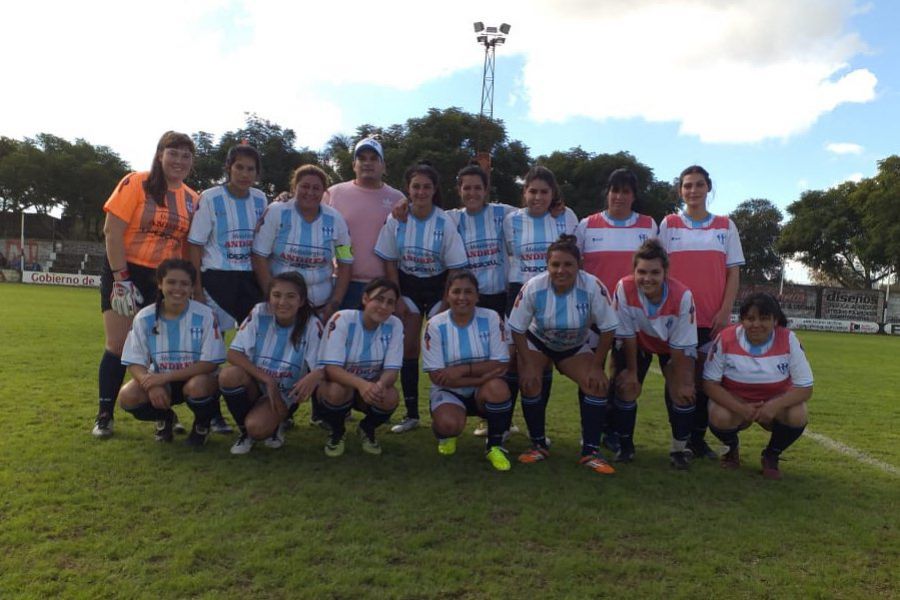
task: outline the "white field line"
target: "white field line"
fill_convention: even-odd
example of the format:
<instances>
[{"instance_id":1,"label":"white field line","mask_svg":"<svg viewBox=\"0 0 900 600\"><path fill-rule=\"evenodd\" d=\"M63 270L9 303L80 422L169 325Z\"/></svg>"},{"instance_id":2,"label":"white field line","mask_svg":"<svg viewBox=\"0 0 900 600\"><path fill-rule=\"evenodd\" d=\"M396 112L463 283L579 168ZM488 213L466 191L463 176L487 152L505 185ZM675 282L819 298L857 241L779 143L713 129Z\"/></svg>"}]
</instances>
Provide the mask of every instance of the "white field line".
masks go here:
<instances>
[{"instance_id":1,"label":"white field line","mask_svg":"<svg viewBox=\"0 0 900 600\"><path fill-rule=\"evenodd\" d=\"M810 438L826 448L854 459L861 463L874 467L886 473L896 476L900 476L900 468L891 464L872 457L864 452L833 439L823 434L814 432L807 428L804 432L804 436ZM650 371L661 376L662 373L656 364L651 366Z\"/></svg>"}]
</instances>

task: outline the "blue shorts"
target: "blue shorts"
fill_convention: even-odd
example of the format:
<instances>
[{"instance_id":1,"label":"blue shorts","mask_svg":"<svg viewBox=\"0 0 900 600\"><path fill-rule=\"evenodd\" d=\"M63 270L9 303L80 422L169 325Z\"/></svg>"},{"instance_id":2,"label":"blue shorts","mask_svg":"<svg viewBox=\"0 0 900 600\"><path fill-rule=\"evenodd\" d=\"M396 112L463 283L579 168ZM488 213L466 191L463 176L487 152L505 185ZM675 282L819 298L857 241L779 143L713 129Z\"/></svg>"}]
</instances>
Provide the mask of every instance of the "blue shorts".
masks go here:
<instances>
[{"instance_id":1,"label":"blue shorts","mask_svg":"<svg viewBox=\"0 0 900 600\"><path fill-rule=\"evenodd\" d=\"M526 331L525 335L528 341L528 345L530 349L540 352L551 359L555 363L559 362L581 353L589 353L593 352L590 346L587 342L581 345L568 348L564 350L554 350L550 348L534 334L530 331Z\"/></svg>"},{"instance_id":2,"label":"blue shorts","mask_svg":"<svg viewBox=\"0 0 900 600\"><path fill-rule=\"evenodd\" d=\"M433 413L440 405L449 404L463 408L466 412L466 416L484 416L483 412L479 410L475 397L475 393L468 395L459 394L451 390L437 386L432 386L430 394L430 411Z\"/></svg>"}]
</instances>

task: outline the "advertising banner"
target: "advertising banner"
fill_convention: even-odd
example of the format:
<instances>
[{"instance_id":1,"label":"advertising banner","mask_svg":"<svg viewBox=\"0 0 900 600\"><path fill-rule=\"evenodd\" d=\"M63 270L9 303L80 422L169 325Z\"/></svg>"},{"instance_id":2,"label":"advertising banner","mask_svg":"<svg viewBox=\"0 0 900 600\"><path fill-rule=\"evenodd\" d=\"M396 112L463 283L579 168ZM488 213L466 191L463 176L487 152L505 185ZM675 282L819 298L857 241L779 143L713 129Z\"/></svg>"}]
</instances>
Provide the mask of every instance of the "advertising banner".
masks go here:
<instances>
[{"instance_id":1,"label":"advertising banner","mask_svg":"<svg viewBox=\"0 0 900 600\"><path fill-rule=\"evenodd\" d=\"M884 297L883 292L876 290L852 290L836 288L823 288L822 293L822 308L821 315L822 319L875 322L881 322L884 303Z\"/></svg>"},{"instance_id":2,"label":"advertising banner","mask_svg":"<svg viewBox=\"0 0 900 600\"><path fill-rule=\"evenodd\" d=\"M828 319L788 318L788 324L791 329L802 330L837 332L848 332L855 333L876 334L880 332L880 327L878 323L866 321L852 321Z\"/></svg>"},{"instance_id":3,"label":"advertising banner","mask_svg":"<svg viewBox=\"0 0 900 600\"><path fill-rule=\"evenodd\" d=\"M82 287L100 287L100 275L94 275L58 273L35 271L24 271L22 278L23 283L33 284L56 285Z\"/></svg>"},{"instance_id":4,"label":"advertising banner","mask_svg":"<svg viewBox=\"0 0 900 600\"><path fill-rule=\"evenodd\" d=\"M818 288L812 286L790 285L784 285L783 293L779 296L779 286L772 284L751 284L741 286L735 300L733 312L737 313L742 302L751 294L761 292L769 294L778 299L783 311L787 317L797 317L816 318Z\"/></svg>"}]
</instances>

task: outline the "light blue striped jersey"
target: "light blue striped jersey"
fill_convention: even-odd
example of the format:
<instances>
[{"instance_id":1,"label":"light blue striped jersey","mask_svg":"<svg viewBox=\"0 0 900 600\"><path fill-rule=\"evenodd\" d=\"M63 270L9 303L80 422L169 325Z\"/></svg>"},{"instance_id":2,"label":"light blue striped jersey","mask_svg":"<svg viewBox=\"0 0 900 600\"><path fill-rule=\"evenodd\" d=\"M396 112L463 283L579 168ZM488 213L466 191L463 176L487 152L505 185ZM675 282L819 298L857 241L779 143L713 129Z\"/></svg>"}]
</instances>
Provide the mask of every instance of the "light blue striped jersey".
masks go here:
<instances>
[{"instance_id":1,"label":"light blue striped jersey","mask_svg":"<svg viewBox=\"0 0 900 600\"><path fill-rule=\"evenodd\" d=\"M503 228L503 223L506 215L516 210L513 206L502 204L488 203L482 210L474 214L469 213L464 207L447 211L457 224L457 229L462 239L468 260L467 268L474 273L478 281L480 294L495 294L505 292L507 285L507 275L508 263Z\"/></svg>"},{"instance_id":2,"label":"light blue striped jersey","mask_svg":"<svg viewBox=\"0 0 900 600\"><path fill-rule=\"evenodd\" d=\"M362 310L342 310L335 313L328 322L324 336L320 345L318 366L336 365L367 381L376 381L384 370L398 370L402 367L403 353L403 323L395 316L390 316L387 321L370 330L364 327Z\"/></svg>"},{"instance_id":3,"label":"light blue striped jersey","mask_svg":"<svg viewBox=\"0 0 900 600\"><path fill-rule=\"evenodd\" d=\"M583 345L588 339L592 324L602 332L614 331L619 323L609 293L597 278L583 271L579 271L574 286L564 294L557 294L553 287L548 273L544 273L530 280L520 291L508 320L508 326L514 332L522 334L529 330L551 350L562 351Z\"/></svg>"},{"instance_id":4,"label":"light blue striped jersey","mask_svg":"<svg viewBox=\"0 0 900 600\"><path fill-rule=\"evenodd\" d=\"M139 311L133 321L132 328L128 334L121 359L123 365L142 365L152 372L161 373L177 371L186 368L199 361L203 361L221 364L225 359L225 349L223 339L211 309L201 303L191 300L180 316L174 319L166 319L161 314L158 320L155 314L156 307L154 303Z\"/></svg>"},{"instance_id":5,"label":"light blue striped jersey","mask_svg":"<svg viewBox=\"0 0 900 600\"><path fill-rule=\"evenodd\" d=\"M504 329L499 316L495 311L480 307L476 307L474 316L467 325L461 327L454 322L450 310L443 311L428 321L423 337L422 363L424 372L434 371L449 367L490 361L509 362L508 347ZM474 392L474 388L448 388L462 395L469 395Z\"/></svg>"},{"instance_id":6,"label":"light blue striped jersey","mask_svg":"<svg viewBox=\"0 0 900 600\"><path fill-rule=\"evenodd\" d=\"M578 220L574 212L568 208L559 217L553 217L549 212L541 217L530 217L527 208L521 208L507 215L504 222L504 236L507 246L507 253L510 258L509 283L525 283L533 277L546 271L546 258L547 248L563 234L573 234L578 224Z\"/></svg>"},{"instance_id":7,"label":"light blue striped jersey","mask_svg":"<svg viewBox=\"0 0 900 600\"><path fill-rule=\"evenodd\" d=\"M201 194L198 207L193 217L188 238L189 243L203 247L201 266L203 270L211 269L215 270L252 271L250 258L255 228L267 205L267 200L263 192L252 187L248 198L236 198L229 193L225 184L207 189Z\"/></svg>"},{"instance_id":8,"label":"light blue striped jersey","mask_svg":"<svg viewBox=\"0 0 900 600\"><path fill-rule=\"evenodd\" d=\"M297 382L310 371L316 368L320 340L323 328L318 318L311 315L296 345L291 343L292 325L280 327L268 303L262 302L256 305L240 327L230 347L246 356L256 366L277 380L282 393L285 397Z\"/></svg>"},{"instance_id":9,"label":"light blue striped jersey","mask_svg":"<svg viewBox=\"0 0 900 600\"><path fill-rule=\"evenodd\" d=\"M293 271L300 273L308 287L309 302L314 306L321 306L331 297L333 284L334 260L348 264L352 264L352 254L337 249L341 247L350 248L351 243L347 225L341 214L329 206L321 205L318 216L311 222L306 222L293 201L271 204L262 218L253 243L253 254L270 258L270 268L272 275Z\"/></svg>"},{"instance_id":10,"label":"light blue striped jersey","mask_svg":"<svg viewBox=\"0 0 900 600\"><path fill-rule=\"evenodd\" d=\"M393 216L389 216L380 233L374 249L376 255L387 261L397 261L399 270L409 275L424 278L436 276L449 269L464 268L467 262L465 250L454 221L441 209L435 206L428 217L422 221L409 213L406 222L397 221Z\"/></svg>"}]
</instances>

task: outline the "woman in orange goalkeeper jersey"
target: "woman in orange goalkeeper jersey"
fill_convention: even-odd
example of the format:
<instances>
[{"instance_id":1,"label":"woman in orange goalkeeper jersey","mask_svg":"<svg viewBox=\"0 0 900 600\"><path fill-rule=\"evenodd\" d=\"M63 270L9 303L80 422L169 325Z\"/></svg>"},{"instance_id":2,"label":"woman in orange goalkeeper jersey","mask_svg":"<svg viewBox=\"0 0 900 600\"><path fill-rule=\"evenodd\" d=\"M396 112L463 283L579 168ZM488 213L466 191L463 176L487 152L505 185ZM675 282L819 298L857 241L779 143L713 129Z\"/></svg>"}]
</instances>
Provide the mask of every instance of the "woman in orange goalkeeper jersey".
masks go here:
<instances>
[{"instance_id":1,"label":"woman in orange goalkeeper jersey","mask_svg":"<svg viewBox=\"0 0 900 600\"><path fill-rule=\"evenodd\" d=\"M154 272L157 266L166 259L186 257L185 244L198 195L183 182L192 169L195 147L190 136L169 130L159 140L150 171L130 173L123 178L104 205L106 216L104 228L106 251L106 260L101 276L101 305L105 335L105 350L99 366L99 409L92 432L95 437L105 438L112 435L114 403L123 381L126 368L120 363L123 346L134 316L138 310L154 302L157 291Z\"/></svg>"}]
</instances>

